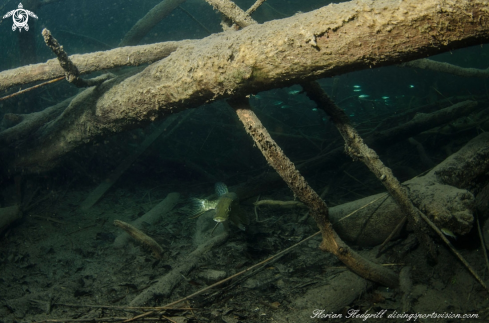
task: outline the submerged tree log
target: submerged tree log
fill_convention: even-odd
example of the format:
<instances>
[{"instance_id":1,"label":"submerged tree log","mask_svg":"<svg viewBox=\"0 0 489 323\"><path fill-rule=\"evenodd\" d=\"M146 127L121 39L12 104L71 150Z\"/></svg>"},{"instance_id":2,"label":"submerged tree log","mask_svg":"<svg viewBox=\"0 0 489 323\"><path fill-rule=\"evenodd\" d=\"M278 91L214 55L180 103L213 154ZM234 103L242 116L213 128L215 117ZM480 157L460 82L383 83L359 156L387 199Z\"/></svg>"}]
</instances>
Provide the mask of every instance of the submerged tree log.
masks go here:
<instances>
[{"instance_id":1,"label":"submerged tree log","mask_svg":"<svg viewBox=\"0 0 489 323\"><path fill-rule=\"evenodd\" d=\"M148 288L144 290L130 302L129 306L141 306L145 304L150 300L156 297L163 298L169 296L173 290L188 274L199 262L208 252L222 244L228 239L229 234L225 232L207 240L207 241L199 246L189 254L181 257L172 264L172 270L163 276L158 277L155 283Z\"/></svg>"},{"instance_id":2,"label":"submerged tree log","mask_svg":"<svg viewBox=\"0 0 489 323\"><path fill-rule=\"evenodd\" d=\"M236 32L224 32L181 46L167 58L151 65L142 72L123 81L109 81L96 93L101 97L84 102L85 112L81 114L64 113L62 117L50 124L50 131L38 131L30 144L15 152L17 159L13 163L32 171L52 168L54 160L73 149L98 137L136 127L161 117L222 98L245 95L259 91L366 68L394 64L457 48L480 43L489 40L489 2L480 0L472 1L448 0L443 2L432 0L402 0L374 2L354 1L330 5L311 12L258 25L254 24Z\"/></svg>"},{"instance_id":3,"label":"submerged tree log","mask_svg":"<svg viewBox=\"0 0 489 323\"><path fill-rule=\"evenodd\" d=\"M35 131L48 122L58 117L70 103L74 97L71 97L55 105L38 112L27 114L13 114L9 113L4 115L2 122L2 126L8 128L1 132L0 133L0 142L2 145L15 143L16 142L25 140L29 135L35 133Z\"/></svg>"},{"instance_id":4,"label":"submerged tree log","mask_svg":"<svg viewBox=\"0 0 489 323\"><path fill-rule=\"evenodd\" d=\"M152 238L140 230L129 224L125 222L118 220L114 220L113 224L119 227L125 231L129 235L145 247L149 248L153 252L153 256L160 260L163 257L164 251L162 247Z\"/></svg>"},{"instance_id":5,"label":"submerged tree log","mask_svg":"<svg viewBox=\"0 0 489 323\"><path fill-rule=\"evenodd\" d=\"M428 59L421 59L401 64L399 65L402 67L411 67L415 68L432 70L438 72L447 73L456 75L464 77L478 77L485 78L489 77L489 68L484 69L470 68L466 68L450 64L445 62L441 62Z\"/></svg>"},{"instance_id":6,"label":"submerged tree log","mask_svg":"<svg viewBox=\"0 0 489 323\"><path fill-rule=\"evenodd\" d=\"M275 169L293 192L295 196L308 207L322 234L322 241L320 247L323 251L331 252L334 255L354 272L363 277L390 287L394 287L398 285L398 279L395 273L385 268L362 257L342 241L334 230L330 221L328 207L315 191L310 187L304 178L297 170L292 162L286 157L281 149L270 136L268 132L256 116L251 110L247 100L241 99L229 100L230 104L236 111L245 128L246 132L251 136L269 164Z\"/></svg>"},{"instance_id":7,"label":"submerged tree log","mask_svg":"<svg viewBox=\"0 0 489 323\"><path fill-rule=\"evenodd\" d=\"M85 80L79 77L80 73L76 66L69 58L66 52L64 51L63 46L61 46L48 29L44 28L42 32L43 37L46 44L53 52L57 57L61 67L62 67L65 72L66 80L71 83L78 87L87 87L96 86L102 83L108 79L113 77L107 74L102 77L98 77L90 80Z\"/></svg>"},{"instance_id":8,"label":"submerged tree log","mask_svg":"<svg viewBox=\"0 0 489 323\"><path fill-rule=\"evenodd\" d=\"M143 223L147 223L153 225L159 220L168 214L174 207L178 202L181 194L174 192L168 194L165 199L152 208L152 209L131 223L131 225L140 230L143 226ZM129 236L126 232L118 236L114 241L113 246L116 248L123 248L129 240Z\"/></svg>"},{"instance_id":9,"label":"submerged tree log","mask_svg":"<svg viewBox=\"0 0 489 323\"><path fill-rule=\"evenodd\" d=\"M124 46L137 45L141 40L149 31L165 17L186 0L163 0L154 7L142 18L127 32L123 39L119 44L119 46Z\"/></svg>"},{"instance_id":10,"label":"submerged tree log","mask_svg":"<svg viewBox=\"0 0 489 323\"><path fill-rule=\"evenodd\" d=\"M440 228L448 229L458 235L466 235L472 228L474 219L473 214L475 201L473 195L468 189L474 187L478 178L489 172L489 133L485 132L471 140L461 149L436 166L424 176L416 177L403 183L408 189L409 197L415 206L422 211ZM372 246L377 245L385 239L403 217L401 210L390 197L383 201L383 199L359 211L352 216L340 221L346 215L385 194L381 193L371 196L330 208L331 219L335 229L343 239L365 246Z\"/></svg>"}]
</instances>

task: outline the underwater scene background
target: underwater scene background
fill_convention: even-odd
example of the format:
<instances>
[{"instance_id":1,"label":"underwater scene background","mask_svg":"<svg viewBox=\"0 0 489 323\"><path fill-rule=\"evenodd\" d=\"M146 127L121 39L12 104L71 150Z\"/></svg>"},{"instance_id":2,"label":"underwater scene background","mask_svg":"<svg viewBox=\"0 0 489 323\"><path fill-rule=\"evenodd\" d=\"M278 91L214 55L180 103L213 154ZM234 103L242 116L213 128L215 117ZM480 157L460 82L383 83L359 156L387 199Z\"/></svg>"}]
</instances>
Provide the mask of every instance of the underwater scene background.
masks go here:
<instances>
[{"instance_id":1,"label":"underwater scene background","mask_svg":"<svg viewBox=\"0 0 489 323\"><path fill-rule=\"evenodd\" d=\"M15 154L39 133L16 139L6 136L9 130L30 117L85 91L62 80L15 95L18 91L40 83L12 86L0 92L0 322L119 322L142 315L147 319L165 322L305 322L362 320L369 313L368 321L406 322L410 315L440 313L439 319L419 318L420 322L462 322L458 315L466 315L465 322L481 322L489 317L485 244L489 235L488 137L489 124L487 64L489 52L486 43L429 56L431 60L479 70L479 77L468 77L407 66L396 65L360 70L316 80L320 87L349 118L352 125L410 193L413 204L445 234L445 240L432 231L428 234L436 246L437 260L431 259L395 202L387 199L385 185L362 162L345 154L345 142L331 118L305 92L300 84L249 94L249 104L271 136L329 208L329 218L340 237L360 255L399 274L399 286L386 287L355 274L332 254L319 249L322 240L315 221L309 210L270 166L226 100L217 100L126 131L100 137L56 159L51 169L32 171L15 164ZM55 58L40 32L47 27L69 56L115 49L129 30L160 1L23 0L23 8L34 12L39 19L28 18L29 30L12 31L12 17L0 20L0 73ZM143 36L138 45L202 38L222 31L220 13L203 0L181 1L180 5ZM334 2L317 0L299 1L266 0L251 16L259 23L310 12ZM403 135L396 131L376 142L379 136L446 109L468 101L478 103L469 113L438 121ZM172 303L268 259L265 263L177 304ZM109 70L115 75L138 73L150 64L137 67L119 67ZM1 16L19 7L18 1L0 1ZM472 273L447 246L446 238L471 266ZM245 11L256 2L239 0L234 2ZM99 71L82 76L87 80L107 71ZM48 119L39 129L50 129ZM382 244L394 232L392 240Z\"/></svg>"}]
</instances>

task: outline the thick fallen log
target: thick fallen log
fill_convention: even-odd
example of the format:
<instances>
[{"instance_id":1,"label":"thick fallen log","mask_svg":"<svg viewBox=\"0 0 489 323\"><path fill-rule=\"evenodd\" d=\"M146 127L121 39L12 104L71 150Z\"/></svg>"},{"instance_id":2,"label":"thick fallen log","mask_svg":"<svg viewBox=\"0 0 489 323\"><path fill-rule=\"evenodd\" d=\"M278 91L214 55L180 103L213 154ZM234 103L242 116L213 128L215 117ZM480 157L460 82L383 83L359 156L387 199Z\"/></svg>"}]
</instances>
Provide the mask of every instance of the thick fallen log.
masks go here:
<instances>
[{"instance_id":1,"label":"thick fallen log","mask_svg":"<svg viewBox=\"0 0 489 323\"><path fill-rule=\"evenodd\" d=\"M419 113L410 121L398 126L382 131L376 132L366 138L367 144L372 144L376 147L386 147L420 133L448 123L461 117L469 115L477 110L477 102L469 100L454 104L451 106L429 114L423 113Z\"/></svg>"},{"instance_id":2,"label":"thick fallen log","mask_svg":"<svg viewBox=\"0 0 489 323\"><path fill-rule=\"evenodd\" d=\"M58 117L70 103L74 97L71 97L53 106L47 108L41 111L28 114L16 114L8 113L4 115L2 122L2 126L7 127L4 131L0 132L0 144L11 144L23 140L42 126L48 122Z\"/></svg>"},{"instance_id":3,"label":"thick fallen log","mask_svg":"<svg viewBox=\"0 0 489 323\"><path fill-rule=\"evenodd\" d=\"M483 133L472 140L456 153L450 156L425 175L417 177L403 183L408 189L410 200L421 210L440 228L448 229L457 235L465 235L471 230L474 220L473 213L475 202L473 194L467 190L475 182L489 170L489 133ZM347 218L340 220L348 214L385 194L382 193L330 208L330 217L335 230L344 240L364 246L374 246L380 244L394 229L404 216L391 198L381 199Z\"/></svg>"},{"instance_id":4,"label":"thick fallen log","mask_svg":"<svg viewBox=\"0 0 489 323\"><path fill-rule=\"evenodd\" d=\"M258 25L254 24L236 32L224 32L181 46L168 57L149 66L143 72L123 80L107 81L90 95L84 95L86 102L77 99L77 113L65 113L46 129L41 128L30 142L15 152L17 166L32 171L46 170L53 167L53 161L75 148L96 138L142 125L158 118L222 98L244 95L264 90L361 69L400 63L453 49L480 43L489 40L488 1L428 1L422 0L397 1L367 2L354 1L327 6L311 12ZM78 113L82 105L85 111Z\"/></svg>"}]
</instances>

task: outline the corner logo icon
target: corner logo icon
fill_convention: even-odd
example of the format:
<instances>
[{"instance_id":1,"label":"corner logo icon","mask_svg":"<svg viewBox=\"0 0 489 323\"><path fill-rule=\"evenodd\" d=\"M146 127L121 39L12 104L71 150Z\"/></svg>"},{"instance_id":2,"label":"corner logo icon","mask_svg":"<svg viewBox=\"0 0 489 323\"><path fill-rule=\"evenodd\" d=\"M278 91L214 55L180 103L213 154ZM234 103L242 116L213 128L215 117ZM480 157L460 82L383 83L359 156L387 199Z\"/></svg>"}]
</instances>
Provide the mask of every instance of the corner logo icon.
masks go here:
<instances>
[{"instance_id":1,"label":"corner logo icon","mask_svg":"<svg viewBox=\"0 0 489 323\"><path fill-rule=\"evenodd\" d=\"M27 23L28 21L28 16L38 19L38 17L32 12L28 10L23 9L23 7L22 3L19 3L18 8L9 12L3 16L3 19L7 18L11 16L12 16L13 20L12 30L14 31L18 28L20 33L22 29L23 27L27 32L29 29L29 27Z\"/></svg>"}]
</instances>

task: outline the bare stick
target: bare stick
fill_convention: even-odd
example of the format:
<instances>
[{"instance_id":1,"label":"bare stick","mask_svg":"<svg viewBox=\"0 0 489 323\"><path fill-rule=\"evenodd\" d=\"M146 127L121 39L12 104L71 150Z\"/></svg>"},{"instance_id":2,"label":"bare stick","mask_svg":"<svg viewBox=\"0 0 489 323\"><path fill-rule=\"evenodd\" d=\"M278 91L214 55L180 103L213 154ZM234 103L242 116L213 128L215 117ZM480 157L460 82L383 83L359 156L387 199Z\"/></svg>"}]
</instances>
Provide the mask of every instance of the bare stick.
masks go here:
<instances>
[{"instance_id":1,"label":"bare stick","mask_svg":"<svg viewBox=\"0 0 489 323\"><path fill-rule=\"evenodd\" d=\"M380 246L377 253L376 258L378 258L381 254L384 249L386 244L390 241L391 241L394 236L399 232L406 222L407 221L407 217L405 215L402 220L399 223L394 229L391 233L384 241Z\"/></svg>"},{"instance_id":2,"label":"bare stick","mask_svg":"<svg viewBox=\"0 0 489 323\"><path fill-rule=\"evenodd\" d=\"M352 215L363 209L373 203L377 201L382 198L387 198L388 196L389 195L385 194L383 195L382 195L376 199L375 199L370 202L359 208L335 222L335 224L346 219ZM383 200L381 204L384 203L385 199L384 201Z\"/></svg>"},{"instance_id":3,"label":"bare stick","mask_svg":"<svg viewBox=\"0 0 489 323\"><path fill-rule=\"evenodd\" d=\"M242 275L247 272L248 272L273 260L283 255L299 245L303 243L320 234L322 232L319 231L314 234L274 255L246 269L231 276L211 285L183 298L178 300L162 306L164 308L171 308L175 305L192 298L201 294L224 283L229 281L232 279ZM156 311L151 311L133 318L132 320L153 314Z\"/></svg>"},{"instance_id":4,"label":"bare stick","mask_svg":"<svg viewBox=\"0 0 489 323\"><path fill-rule=\"evenodd\" d=\"M157 4L128 31L118 46L122 47L123 46L134 45L138 44L141 39L157 24L165 17L186 0L163 0Z\"/></svg>"},{"instance_id":5,"label":"bare stick","mask_svg":"<svg viewBox=\"0 0 489 323\"><path fill-rule=\"evenodd\" d=\"M298 201L289 201L271 200L261 200L254 203L255 206L260 206L264 205L275 206L285 208L292 208L297 207L302 208L306 207L302 202Z\"/></svg>"},{"instance_id":6,"label":"bare stick","mask_svg":"<svg viewBox=\"0 0 489 323\"><path fill-rule=\"evenodd\" d=\"M43 86L49 84L54 83L61 80L65 78L64 76L45 82L36 85L14 93L10 95L5 96L0 98L0 101L5 100L10 98L27 92Z\"/></svg>"},{"instance_id":7,"label":"bare stick","mask_svg":"<svg viewBox=\"0 0 489 323\"><path fill-rule=\"evenodd\" d=\"M113 223L114 225L119 227L125 231L138 242L149 248L153 251L153 255L160 260L163 256L164 251L162 247L153 239L144 233L140 230L129 224L123 221L115 220Z\"/></svg>"}]
</instances>

